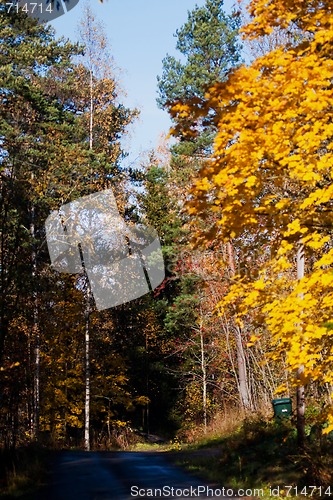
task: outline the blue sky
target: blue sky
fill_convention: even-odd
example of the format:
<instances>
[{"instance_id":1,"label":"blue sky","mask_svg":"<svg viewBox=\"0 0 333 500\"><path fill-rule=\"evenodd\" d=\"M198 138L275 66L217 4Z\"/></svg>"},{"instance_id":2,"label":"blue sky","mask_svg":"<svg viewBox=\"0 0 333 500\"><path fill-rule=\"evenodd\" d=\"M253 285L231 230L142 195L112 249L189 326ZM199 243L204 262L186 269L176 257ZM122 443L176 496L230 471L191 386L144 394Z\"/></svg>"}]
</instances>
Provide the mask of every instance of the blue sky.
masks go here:
<instances>
[{"instance_id":1,"label":"blue sky","mask_svg":"<svg viewBox=\"0 0 333 500\"><path fill-rule=\"evenodd\" d=\"M161 133L169 131L170 121L167 113L159 109L156 104L157 88L157 76L162 74L162 60L167 53L178 56L175 49L176 39L173 35L184 23L187 19L187 12L197 5L204 5L205 0L104 0L103 4L96 0L90 0L90 5L98 20L104 23L105 31L111 44L111 51L114 57L116 65L120 68L120 84L128 95L124 100L125 104L131 107L137 107L141 112L139 118L130 129L130 135L124 144L130 155L128 162L135 162L140 153L150 149L157 145ZM72 41L76 40L77 27L84 1L83 0L72 10L51 23L55 29L57 36L64 36ZM225 0L225 9L229 13L231 5L236 3L232 0Z\"/></svg>"}]
</instances>

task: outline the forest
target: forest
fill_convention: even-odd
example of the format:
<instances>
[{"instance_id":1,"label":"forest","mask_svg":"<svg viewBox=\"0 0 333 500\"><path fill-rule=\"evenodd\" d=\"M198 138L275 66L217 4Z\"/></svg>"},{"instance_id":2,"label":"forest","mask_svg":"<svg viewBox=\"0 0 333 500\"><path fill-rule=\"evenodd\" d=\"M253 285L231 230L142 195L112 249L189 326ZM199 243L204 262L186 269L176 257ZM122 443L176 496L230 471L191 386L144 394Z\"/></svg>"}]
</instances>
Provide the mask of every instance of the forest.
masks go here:
<instances>
[{"instance_id":1,"label":"forest","mask_svg":"<svg viewBox=\"0 0 333 500\"><path fill-rule=\"evenodd\" d=\"M9 10L3 0L0 4L0 400L0 449L13 450L37 442L49 447L100 450L125 447L139 436L157 435L164 439L191 441L198 432L203 434L227 415L272 415L272 399L291 398L299 447L303 448L314 428L327 435L333 430L333 225L332 221L333 167L333 7L330 0L251 0L247 8L241 3L228 15L221 0L207 0L202 7L195 6L176 34L178 57L165 55L162 74L157 77L157 103L172 117L171 135L136 164L125 169L123 139L139 110L126 108L105 33L88 7L80 23L80 44L56 38L53 29L24 13ZM46 239L45 223L50 213L79 198L109 189L113 191L121 217L129 227L139 224L155 228L161 242L165 271L163 282L139 298L101 311L96 308L85 269L71 275L52 267Z\"/></svg>"}]
</instances>

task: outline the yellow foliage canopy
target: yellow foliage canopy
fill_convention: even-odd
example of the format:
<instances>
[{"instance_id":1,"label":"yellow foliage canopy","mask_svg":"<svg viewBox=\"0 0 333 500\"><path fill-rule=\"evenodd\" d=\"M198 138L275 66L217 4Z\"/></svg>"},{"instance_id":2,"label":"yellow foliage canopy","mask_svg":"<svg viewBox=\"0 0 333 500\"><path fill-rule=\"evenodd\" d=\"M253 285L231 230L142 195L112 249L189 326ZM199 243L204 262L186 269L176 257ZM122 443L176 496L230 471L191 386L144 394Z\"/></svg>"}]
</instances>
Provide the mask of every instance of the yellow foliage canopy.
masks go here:
<instances>
[{"instance_id":1,"label":"yellow foliage canopy","mask_svg":"<svg viewBox=\"0 0 333 500\"><path fill-rule=\"evenodd\" d=\"M332 1L274 0L252 0L249 7L254 20L242 31L252 38L270 33L276 27L288 28L293 23L299 30L299 40L288 46L283 46L257 59L249 66L242 66L231 74L226 82L218 83L208 91L205 102L193 102L192 107L175 106L174 115L179 114L181 126L188 126L185 118L213 117L218 129L212 157L205 165L193 190L193 198L189 207L190 213L207 218L207 212L214 212L215 230L207 227L207 234L214 234L223 241L259 234L270 244L274 236L275 247L270 261L264 264L258 281L240 279L232 288L221 304L222 309L238 300L240 316L258 310L272 335L276 358L284 354L290 373L303 364L305 381L314 379L333 386L333 313L332 309L333 289L332 213L333 125L333 10ZM303 242L305 255L311 257L305 278L298 282L294 270L296 243ZM333 411L331 418L333 430Z\"/></svg>"}]
</instances>

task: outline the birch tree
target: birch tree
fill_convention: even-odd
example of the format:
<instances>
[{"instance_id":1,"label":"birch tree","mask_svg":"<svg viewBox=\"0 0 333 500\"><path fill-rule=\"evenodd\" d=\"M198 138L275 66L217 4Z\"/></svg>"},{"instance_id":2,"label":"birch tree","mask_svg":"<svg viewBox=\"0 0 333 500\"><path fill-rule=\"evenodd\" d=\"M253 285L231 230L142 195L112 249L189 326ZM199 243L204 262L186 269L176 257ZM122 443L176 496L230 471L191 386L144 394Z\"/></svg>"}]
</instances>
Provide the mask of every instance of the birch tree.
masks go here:
<instances>
[{"instance_id":1,"label":"birch tree","mask_svg":"<svg viewBox=\"0 0 333 500\"><path fill-rule=\"evenodd\" d=\"M114 62L109 49L109 45L103 25L96 21L92 11L87 4L79 28L79 39L84 48L83 59L79 64L77 71L80 76L78 80L78 99L83 111L81 118L82 124L86 127L90 151L101 155L103 159L100 165L96 168L91 167L90 176L90 184L92 189L100 187L104 188L110 185L115 188L115 193L122 208L124 203L124 180L119 168L119 161L123 155L120 143L120 136L125 133L125 128L132 120L136 113L126 108L119 102L118 97L120 91L114 75ZM92 298L89 283L85 274L85 297L86 301L85 316L85 416L84 436L85 450L90 449L90 355L90 319Z\"/></svg>"}]
</instances>

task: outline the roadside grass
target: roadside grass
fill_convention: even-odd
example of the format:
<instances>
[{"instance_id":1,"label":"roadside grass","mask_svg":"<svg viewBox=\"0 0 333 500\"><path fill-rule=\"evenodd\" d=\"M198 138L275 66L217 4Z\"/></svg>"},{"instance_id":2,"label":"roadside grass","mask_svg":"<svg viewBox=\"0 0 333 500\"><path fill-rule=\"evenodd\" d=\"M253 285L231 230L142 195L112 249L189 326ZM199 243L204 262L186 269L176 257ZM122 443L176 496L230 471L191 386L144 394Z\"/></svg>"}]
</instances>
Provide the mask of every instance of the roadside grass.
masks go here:
<instances>
[{"instance_id":1,"label":"roadside grass","mask_svg":"<svg viewBox=\"0 0 333 500\"><path fill-rule=\"evenodd\" d=\"M239 489L257 491L257 498L283 498L292 496L302 498L306 496L330 498L333 494L333 457L332 453L333 443L330 439L322 436L309 439L305 449L300 451L297 446L296 432L294 422L288 419L267 419L260 417L253 419L246 419L232 430L221 435L215 434L203 436L192 443L188 444L182 443L180 450L173 448L167 454L172 461L208 482L226 488L231 488L235 491ZM315 485L318 489L308 488Z\"/></svg>"},{"instance_id":2,"label":"roadside grass","mask_svg":"<svg viewBox=\"0 0 333 500\"><path fill-rule=\"evenodd\" d=\"M1 468L0 499L4 500L8 500L16 498L24 500L35 500L37 490L47 481L47 465L50 459L50 451L37 445L31 445L26 447L15 450L15 453L1 456Z\"/></svg>"},{"instance_id":3,"label":"roadside grass","mask_svg":"<svg viewBox=\"0 0 333 500\"><path fill-rule=\"evenodd\" d=\"M165 445L158 444L154 443L144 442L139 442L129 448L129 451L144 452L156 452L162 451L165 447Z\"/></svg>"},{"instance_id":4,"label":"roadside grass","mask_svg":"<svg viewBox=\"0 0 333 500\"><path fill-rule=\"evenodd\" d=\"M328 499L333 496L333 440L324 436L314 427L315 432L309 432L308 441L304 450L298 450L295 423L292 419L273 419L266 416L245 419L236 414L214 420L205 435L200 427L182 434L170 441L150 442L148 438L157 440L157 436L140 437L125 448L129 451L154 452L161 452L172 462L186 469L207 484L222 488L232 488L235 493L238 489L251 490L252 494L247 494L243 497L284 499L288 497L302 498L307 497ZM54 457L52 450L36 445L16 450L14 455L0 455L0 500L9 500L17 498L23 500L36 500L37 491L48 481L48 466Z\"/></svg>"}]
</instances>

